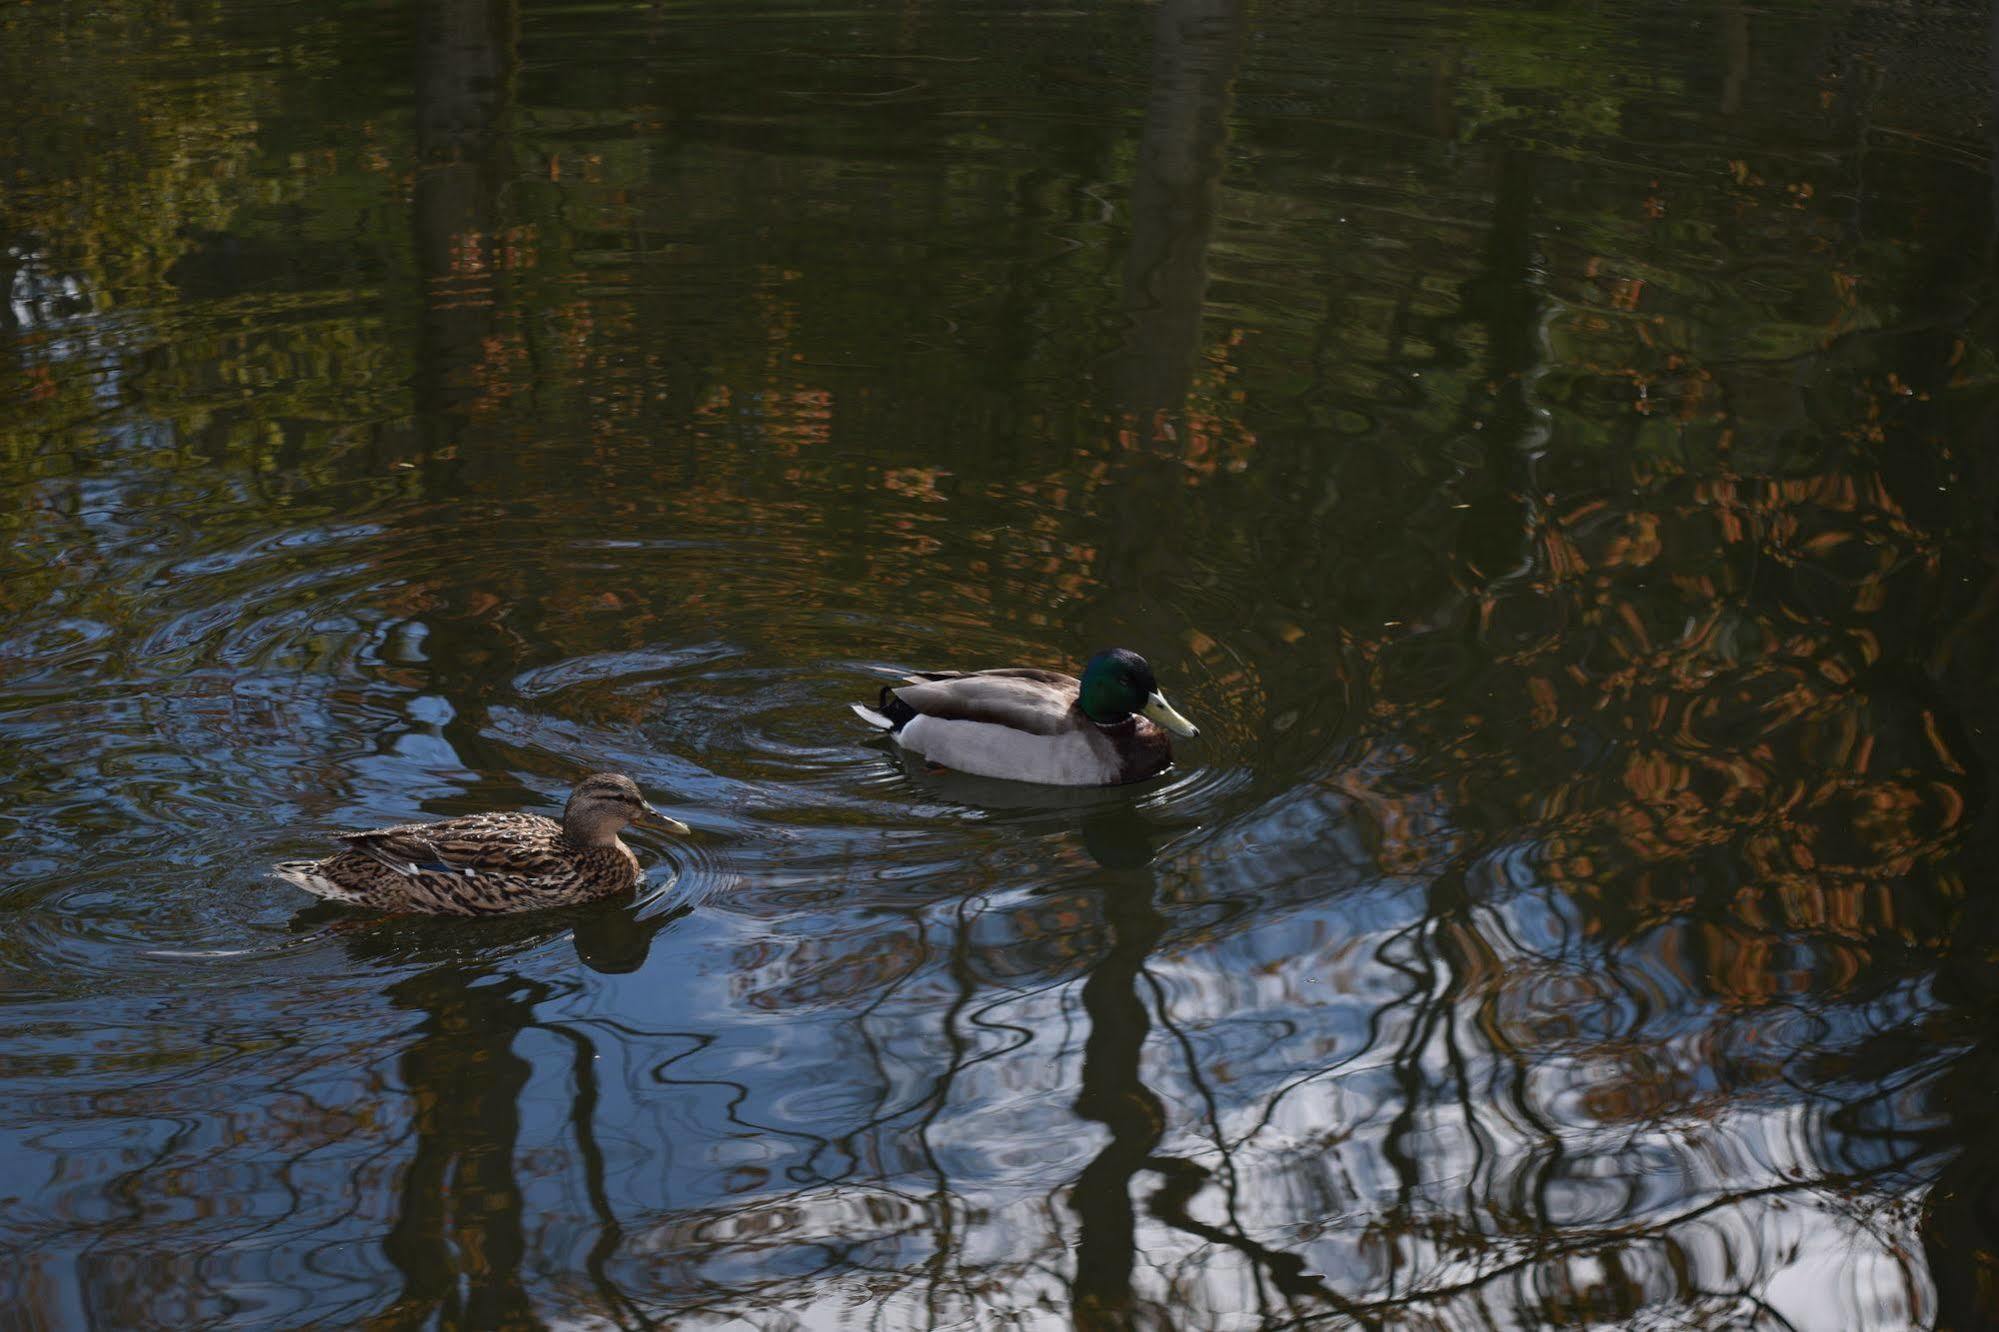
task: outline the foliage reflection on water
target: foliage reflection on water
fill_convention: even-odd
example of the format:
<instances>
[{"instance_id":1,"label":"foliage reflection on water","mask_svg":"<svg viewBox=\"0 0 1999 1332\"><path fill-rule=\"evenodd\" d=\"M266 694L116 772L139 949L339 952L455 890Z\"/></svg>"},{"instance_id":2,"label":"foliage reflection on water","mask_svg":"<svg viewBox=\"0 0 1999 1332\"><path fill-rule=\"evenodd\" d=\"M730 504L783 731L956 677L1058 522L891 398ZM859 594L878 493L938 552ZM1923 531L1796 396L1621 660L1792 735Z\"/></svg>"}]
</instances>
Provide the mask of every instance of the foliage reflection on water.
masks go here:
<instances>
[{"instance_id":1,"label":"foliage reflection on water","mask_svg":"<svg viewBox=\"0 0 1999 1332\"><path fill-rule=\"evenodd\" d=\"M0 579L0 820L11 870L0 906L0 1296L26 1326L777 1324L1980 1327L1994 1322L1993 925L1980 900L1994 716L1993 145L1969 129L1991 95L1983 10L1423 6L1340 11L1195 0L1078 11L657 6L106 4L85 24L48 5L0 18L0 68L25 113L0 126L5 579ZM552 806L577 770L627 769L698 835L649 847L648 894L477 930L308 909L258 871L346 826L482 807ZM1204 735L1163 782L1071 798L907 771L841 720L876 666L1059 660L1106 641L1144 647Z\"/></svg>"}]
</instances>

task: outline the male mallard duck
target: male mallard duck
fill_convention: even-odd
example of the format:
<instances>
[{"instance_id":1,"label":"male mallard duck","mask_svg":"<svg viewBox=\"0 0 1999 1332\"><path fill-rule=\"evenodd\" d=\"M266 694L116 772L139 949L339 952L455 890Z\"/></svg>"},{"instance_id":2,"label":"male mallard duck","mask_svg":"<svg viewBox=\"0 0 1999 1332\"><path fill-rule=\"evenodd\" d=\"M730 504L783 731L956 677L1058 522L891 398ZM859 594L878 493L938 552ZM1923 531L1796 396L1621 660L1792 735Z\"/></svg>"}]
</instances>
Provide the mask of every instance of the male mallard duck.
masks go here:
<instances>
[{"instance_id":1,"label":"male mallard duck","mask_svg":"<svg viewBox=\"0 0 1999 1332\"><path fill-rule=\"evenodd\" d=\"M1166 730L1192 738L1198 729L1167 703L1146 660L1127 649L1111 649L1090 657L1080 678L1035 668L1007 668L968 672L919 673L882 688L877 706L851 705L863 721L889 732L902 747L940 766L978 775L1064 786L1106 786L1139 780L1163 771L1172 757Z\"/></svg>"},{"instance_id":2,"label":"male mallard duck","mask_svg":"<svg viewBox=\"0 0 1999 1332\"><path fill-rule=\"evenodd\" d=\"M530 812L484 814L340 835L350 850L322 860L279 862L274 873L302 889L331 900L386 911L462 915L509 913L580 902L630 889L639 880L639 860L617 835L627 825L643 817L679 835L690 829L654 809L626 775L602 773L583 778L569 797L561 823Z\"/></svg>"}]
</instances>

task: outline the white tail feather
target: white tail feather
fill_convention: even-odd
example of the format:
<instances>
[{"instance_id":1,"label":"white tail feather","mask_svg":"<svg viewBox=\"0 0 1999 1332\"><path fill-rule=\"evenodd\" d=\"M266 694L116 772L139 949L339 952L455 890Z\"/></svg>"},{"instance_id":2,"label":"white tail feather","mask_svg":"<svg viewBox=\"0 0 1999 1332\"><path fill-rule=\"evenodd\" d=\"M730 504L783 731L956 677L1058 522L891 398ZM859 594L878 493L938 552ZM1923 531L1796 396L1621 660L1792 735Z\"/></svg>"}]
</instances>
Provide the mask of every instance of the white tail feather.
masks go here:
<instances>
[{"instance_id":1,"label":"white tail feather","mask_svg":"<svg viewBox=\"0 0 1999 1332\"><path fill-rule=\"evenodd\" d=\"M894 724L890 719L874 709L858 703L849 704L855 714L871 726L884 730L894 730Z\"/></svg>"},{"instance_id":2,"label":"white tail feather","mask_svg":"<svg viewBox=\"0 0 1999 1332\"><path fill-rule=\"evenodd\" d=\"M316 861L284 861L273 865L272 870L274 875L313 895L330 900L351 903L361 901L355 894L319 872Z\"/></svg>"}]
</instances>

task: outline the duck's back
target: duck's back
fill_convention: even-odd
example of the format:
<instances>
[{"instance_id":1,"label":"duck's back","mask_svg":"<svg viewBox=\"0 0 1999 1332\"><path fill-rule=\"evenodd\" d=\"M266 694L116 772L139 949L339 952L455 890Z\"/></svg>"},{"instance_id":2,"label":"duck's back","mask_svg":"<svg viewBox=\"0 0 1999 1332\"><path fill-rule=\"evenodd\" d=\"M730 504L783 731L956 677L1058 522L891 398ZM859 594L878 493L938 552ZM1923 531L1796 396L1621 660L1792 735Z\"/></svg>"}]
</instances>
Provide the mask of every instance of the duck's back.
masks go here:
<instances>
[{"instance_id":1,"label":"duck's back","mask_svg":"<svg viewBox=\"0 0 1999 1332\"><path fill-rule=\"evenodd\" d=\"M323 897L379 910L464 915L508 913L586 900L630 887L638 878L638 859L619 841L604 847L578 847L568 841L559 822L531 813L477 814L430 824L412 824L343 835L350 850L321 861L280 865L280 874Z\"/></svg>"},{"instance_id":2,"label":"duck's back","mask_svg":"<svg viewBox=\"0 0 1999 1332\"><path fill-rule=\"evenodd\" d=\"M1026 668L1007 668L975 672L938 672L909 676L904 683L883 690L922 716L942 720L992 724L1039 736L1054 736L1090 724L1077 707L1078 680L1056 672Z\"/></svg>"}]
</instances>

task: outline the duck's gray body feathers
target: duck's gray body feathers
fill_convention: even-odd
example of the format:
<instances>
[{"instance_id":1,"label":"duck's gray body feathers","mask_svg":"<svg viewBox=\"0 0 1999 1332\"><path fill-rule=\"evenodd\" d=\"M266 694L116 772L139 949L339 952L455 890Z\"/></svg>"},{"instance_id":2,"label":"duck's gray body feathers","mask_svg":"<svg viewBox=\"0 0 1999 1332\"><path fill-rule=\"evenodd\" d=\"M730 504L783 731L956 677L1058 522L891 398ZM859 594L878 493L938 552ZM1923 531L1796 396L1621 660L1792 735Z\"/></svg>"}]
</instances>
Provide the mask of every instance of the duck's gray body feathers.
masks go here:
<instances>
[{"instance_id":1,"label":"duck's gray body feathers","mask_svg":"<svg viewBox=\"0 0 1999 1332\"><path fill-rule=\"evenodd\" d=\"M903 684L885 689L919 714L940 720L956 720L999 725L1033 735L1056 736L1073 730L1076 722L1093 727L1077 706L1079 682L1074 677L1036 668L1003 668L976 672L926 672L905 677Z\"/></svg>"},{"instance_id":2,"label":"duck's gray body feathers","mask_svg":"<svg viewBox=\"0 0 1999 1332\"><path fill-rule=\"evenodd\" d=\"M556 820L529 813L493 813L340 835L350 850L322 860L280 862L275 873L307 891L329 899L380 910L455 915L510 913L584 901L630 889L640 877L637 858L620 840L592 847L575 844Z\"/></svg>"},{"instance_id":3,"label":"duck's gray body feathers","mask_svg":"<svg viewBox=\"0 0 1999 1332\"><path fill-rule=\"evenodd\" d=\"M1161 728L1137 715L1107 726L1092 722L1079 706L1079 682L1075 677L1036 668L1006 668L973 672L930 672L906 676L901 684L883 687L877 709L854 706L863 719L890 732L901 746L937 765L976 775L1067 786L1103 786L1140 780L1162 771L1171 760L1170 740Z\"/></svg>"}]
</instances>

